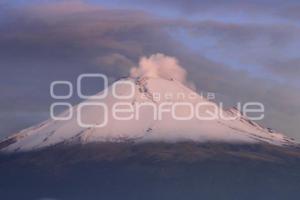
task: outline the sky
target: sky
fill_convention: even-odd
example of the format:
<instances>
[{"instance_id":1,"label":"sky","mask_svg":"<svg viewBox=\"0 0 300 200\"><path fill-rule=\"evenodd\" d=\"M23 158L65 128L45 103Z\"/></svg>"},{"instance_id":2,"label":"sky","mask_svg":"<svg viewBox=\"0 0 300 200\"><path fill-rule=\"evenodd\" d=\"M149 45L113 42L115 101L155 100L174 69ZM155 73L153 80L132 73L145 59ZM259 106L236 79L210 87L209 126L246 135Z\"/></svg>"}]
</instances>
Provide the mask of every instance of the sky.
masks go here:
<instances>
[{"instance_id":1,"label":"sky","mask_svg":"<svg viewBox=\"0 0 300 200\"><path fill-rule=\"evenodd\" d=\"M195 84L197 91L213 92L217 94L217 101L225 101L227 106L234 106L238 102L258 101L263 103L266 109L265 118L261 123L300 141L300 41L300 2L295 0L247 0L243 1L233 0L224 1L218 0L112 0L61 0L0 0L0 138L4 137L49 118L49 108L52 101L49 91L50 83L55 80L68 80L75 84L77 76L83 73L103 73L108 75L112 81L129 74L132 67L136 65L141 57L159 53L175 57L188 73L188 79ZM94 83L86 88L91 92L99 90ZM76 105L80 100L75 97L69 100Z\"/></svg>"}]
</instances>

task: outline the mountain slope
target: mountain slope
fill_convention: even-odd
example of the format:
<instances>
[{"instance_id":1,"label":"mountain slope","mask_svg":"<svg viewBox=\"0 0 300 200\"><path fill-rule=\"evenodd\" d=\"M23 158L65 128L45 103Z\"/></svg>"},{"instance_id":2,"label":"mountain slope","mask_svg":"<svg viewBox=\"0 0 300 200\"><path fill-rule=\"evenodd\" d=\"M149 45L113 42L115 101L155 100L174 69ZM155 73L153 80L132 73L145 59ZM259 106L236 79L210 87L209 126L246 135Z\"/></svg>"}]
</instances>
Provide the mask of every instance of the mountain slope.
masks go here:
<instances>
[{"instance_id":1,"label":"mountain slope","mask_svg":"<svg viewBox=\"0 0 300 200\"><path fill-rule=\"evenodd\" d=\"M243 199L248 200L257 199L261 200L270 199L274 200L291 199L297 199L300 194L299 188L300 182L299 172L300 168L300 149L264 144L201 143L191 142L165 143L161 142L137 144L129 142L122 142L114 143L105 142L97 143L67 145L60 145L28 152L20 152L16 154L0 154L0 198L5 199L68 199L72 200L77 199L131 199L152 199L209 199Z\"/></svg>"},{"instance_id":2,"label":"mountain slope","mask_svg":"<svg viewBox=\"0 0 300 200\"><path fill-rule=\"evenodd\" d=\"M125 82L134 84L134 92L131 98L125 99L116 98L113 94L113 86L109 87L97 95L103 94L107 92L107 96L100 100L89 99L72 108L73 115L71 119L66 121L48 120L36 126L31 127L20 132L6 139L0 143L0 150L10 152L25 151L42 148L61 143L71 143L112 142L122 142L126 141L143 142L159 141L170 142L190 141L203 142L213 141L218 142L241 143L265 143L277 145L297 145L294 141L279 133L275 133L264 128L242 116L238 110L233 108L225 111L218 107L179 82L171 78L167 79L161 78L142 77L133 79L135 78L122 79L114 83L118 85L115 92L119 95L128 96L132 93L129 84L121 84ZM195 108L199 104L203 105L196 110L200 117L209 117L211 112L215 112L214 108L216 107L218 112L227 117L233 117L236 119L226 120L221 118L210 120L200 120L194 115L187 120L178 120L171 116L171 106L177 103L187 103ZM78 108L84 104L89 103L102 103L108 106L108 110L107 115L103 111L94 106L87 107L81 111L81 116L87 123L96 125L103 122L107 116L107 125L103 127L80 127L77 120L79 114ZM127 108L130 104L135 112L135 117L128 120L119 120L114 117L111 111L113 107L117 103L126 104ZM180 117L184 117L189 116L190 111L190 107L178 106L175 112ZM161 119L155 118L157 112L156 108L166 109L166 112L161 112ZM70 111L66 111L59 116L67 116ZM139 116L139 119L134 118Z\"/></svg>"}]
</instances>

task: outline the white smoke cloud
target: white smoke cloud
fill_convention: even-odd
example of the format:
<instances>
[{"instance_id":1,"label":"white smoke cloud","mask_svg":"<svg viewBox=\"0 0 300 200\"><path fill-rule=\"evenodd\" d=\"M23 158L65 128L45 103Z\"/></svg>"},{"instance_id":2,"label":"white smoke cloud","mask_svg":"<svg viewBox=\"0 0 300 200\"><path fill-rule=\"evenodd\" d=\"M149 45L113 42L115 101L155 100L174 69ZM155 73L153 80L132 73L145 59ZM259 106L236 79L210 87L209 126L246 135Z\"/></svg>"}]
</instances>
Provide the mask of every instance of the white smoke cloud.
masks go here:
<instances>
[{"instance_id":1,"label":"white smoke cloud","mask_svg":"<svg viewBox=\"0 0 300 200\"><path fill-rule=\"evenodd\" d=\"M178 60L174 57L167 56L163 54L159 53L155 54L154 54L149 57L142 57L139 62L139 66L131 69L131 76L136 78L137 77L141 77L162 78L172 80L176 80L189 87L193 89L195 89L195 85L187 81L187 73L185 69L179 64Z\"/></svg>"}]
</instances>

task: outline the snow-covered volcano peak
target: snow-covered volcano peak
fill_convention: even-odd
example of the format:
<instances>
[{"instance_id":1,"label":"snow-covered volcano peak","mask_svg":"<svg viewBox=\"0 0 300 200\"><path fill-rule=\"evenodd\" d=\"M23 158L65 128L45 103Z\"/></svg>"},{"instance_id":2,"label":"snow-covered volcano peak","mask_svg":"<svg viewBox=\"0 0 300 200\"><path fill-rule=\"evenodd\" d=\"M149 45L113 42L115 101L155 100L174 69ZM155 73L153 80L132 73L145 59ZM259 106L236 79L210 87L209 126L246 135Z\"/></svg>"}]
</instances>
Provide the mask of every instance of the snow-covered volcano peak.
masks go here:
<instances>
[{"instance_id":1,"label":"snow-covered volcano peak","mask_svg":"<svg viewBox=\"0 0 300 200\"><path fill-rule=\"evenodd\" d=\"M0 143L0 148L4 151L24 151L42 148L61 143L79 143L102 142L124 142L128 141L137 142L150 142L158 141L171 142L186 141L205 142L209 141L216 142L245 143L268 143L278 145L291 145L295 143L292 140L279 133L275 133L263 128L254 122L251 121L242 116L235 117L238 112L235 108L225 111L214 103L210 102L187 87L175 79L169 78L143 76L141 77L121 79L117 81L109 87L95 96L106 94L104 98L100 99L91 98L73 107L72 109L61 114L61 116L66 116L72 113L71 119L62 121L50 119L38 125L24 130L6 139ZM218 112L229 118L224 119L220 118L203 120L203 118L210 115L210 113L216 111L215 106ZM79 122L84 123L83 127Z\"/></svg>"}]
</instances>

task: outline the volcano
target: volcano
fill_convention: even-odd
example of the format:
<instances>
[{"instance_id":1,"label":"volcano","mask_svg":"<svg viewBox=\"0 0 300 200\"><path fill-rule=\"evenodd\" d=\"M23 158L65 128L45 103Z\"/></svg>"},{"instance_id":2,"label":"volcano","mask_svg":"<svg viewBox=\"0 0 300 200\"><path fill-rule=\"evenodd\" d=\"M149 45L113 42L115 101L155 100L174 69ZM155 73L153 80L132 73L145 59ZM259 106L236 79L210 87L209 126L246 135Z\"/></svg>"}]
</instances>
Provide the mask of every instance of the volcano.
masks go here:
<instances>
[{"instance_id":1,"label":"volcano","mask_svg":"<svg viewBox=\"0 0 300 200\"><path fill-rule=\"evenodd\" d=\"M169 79L153 77L140 77L136 78L130 78L120 79L100 93L93 96L60 115L60 117L64 117L73 114L69 120L55 120L51 119L35 126L31 127L11 136L0 143L1 151L12 152L35 150L63 143L68 144L84 144L98 142L124 142L129 141L137 143L150 142L184 142L188 141L199 142L253 143L264 143L278 145L286 145L290 146L297 145L292 139L285 136L272 130L264 128L241 114L239 110L235 108L224 110L216 104L206 99L178 81L171 78ZM116 108L117 104L119 110L130 112L132 113L119 113L118 119L111 111ZM211 118L213 112L221 113L223 117ZM79 114L81 122L90 125L86 126L79 125L78 118ZM98 107L99 103L106 106L106 110ZM196 108L197 114L191 115L191 110ZM106 96L101 99L94 99L104 94ZM170 107L173 105L178 105L175 107ZM176 110L171 113L171 109ZM164 111L156 111L159 109Z\"/></svg>"},{"instance_id":2,"label":"volcano","mask_svg":"<svg viewBox=\"0 0 300 200\"><path fill-rule=\"evenodd\" d=\"M0 197L6 199L155 199L264 199L293 199L299 197L300 175L300 151L298 143L283 134L261 126L245 116L236 108L225 110L195 92L181 82L171 77L162 77L141 76L120 79L103 91L62 113L57 117L65 120L50 119L42 123L24 130L5 139L0 144ZM211 118L211 113L218 111L224 118ZM117 119L112 111L115 105L120 105ZM156 116L155 108L164 108L160 118ZM179 105L172 114L171 108L161 106ZM197 115L191 115L191 108L197 108ZM209 120L199 120L199 116L209 118ZM97 99L100 95L104 98ZM105 111L103 105L107 106Z\"/></svg>"}]
</instances>

